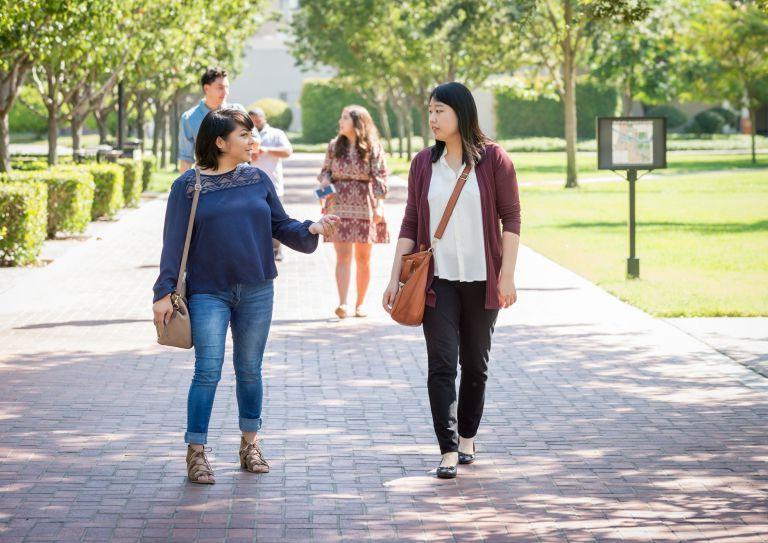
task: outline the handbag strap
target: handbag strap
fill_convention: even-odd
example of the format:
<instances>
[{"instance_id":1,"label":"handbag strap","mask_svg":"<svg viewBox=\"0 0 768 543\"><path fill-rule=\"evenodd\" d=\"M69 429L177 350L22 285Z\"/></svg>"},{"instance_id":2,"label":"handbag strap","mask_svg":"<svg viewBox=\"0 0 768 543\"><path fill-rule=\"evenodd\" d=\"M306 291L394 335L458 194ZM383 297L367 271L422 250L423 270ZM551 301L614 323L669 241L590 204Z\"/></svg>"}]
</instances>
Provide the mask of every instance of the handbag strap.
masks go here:
<instances>
[{"instance_id":1,"label":"handbag strap","mask_svg":"<svg viewBox=\"0 0 768 543\"><path fill-rule=\"evenodd\" d=\"M176 288L176 293L181 294L182 288L184 284L184 277L193 228L195 215L201 189L202 188L199 168L195 166L194 170L196 178L195 179L194 193L190 213L185 240Z\"/></svg>"},{"instance_id":2,"label":"handbag strap","mask_svg":"<svg viewBox=\"0 0 768 543\"><path fill-rule=\"evenodd\" d=\"M471 165L466 165L459 177L439 223L434 235L434 239L431 245L434 245L434 242L441 239L456 205L461 192L465 184L471 169Z\"/></svg>"}]
</instances>

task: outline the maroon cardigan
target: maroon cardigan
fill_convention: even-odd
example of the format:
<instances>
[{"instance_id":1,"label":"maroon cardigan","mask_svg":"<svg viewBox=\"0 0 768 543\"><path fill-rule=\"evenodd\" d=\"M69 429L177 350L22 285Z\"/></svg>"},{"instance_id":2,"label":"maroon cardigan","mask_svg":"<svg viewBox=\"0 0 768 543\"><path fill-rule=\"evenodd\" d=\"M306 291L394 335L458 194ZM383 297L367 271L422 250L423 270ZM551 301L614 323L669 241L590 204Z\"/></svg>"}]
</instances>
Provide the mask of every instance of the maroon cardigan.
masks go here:
<instances>
[{"instance_id":1,"label":"maroon cardigan","mask_svg":"<svg viewBox=\"0 0 768 543\"><path fill-rule=\"evenodd\" d=\"M502 231L512 232L519 235L521 227L521 210L516 176L513 164L503 148L494 142L486 145L485 152L475 168L480 193L486 261L487 277L485 309L497 309L501 307L498 299L497 288L502 262ZM408 193L405 211L399 237L413 240L418 248L431 246L428 193L432 174L431 148L427 148L418 153L411 162L408 183ZM436 295L431 286L434 276L434 263L430 262L427 285L427 306L435 307Z\"/></svg>"}]
</instances>

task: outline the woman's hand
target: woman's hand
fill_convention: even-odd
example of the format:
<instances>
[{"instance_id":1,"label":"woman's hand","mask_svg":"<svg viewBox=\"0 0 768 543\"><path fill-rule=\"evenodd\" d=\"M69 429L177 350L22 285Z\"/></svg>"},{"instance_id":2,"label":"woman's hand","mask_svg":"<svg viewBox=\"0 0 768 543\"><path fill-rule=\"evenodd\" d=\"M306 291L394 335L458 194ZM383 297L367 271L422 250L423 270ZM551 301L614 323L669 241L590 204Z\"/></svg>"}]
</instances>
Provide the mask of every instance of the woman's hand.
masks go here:
<instances>
[{"instance_id":1,"label":"woman's hand","mask_svg":"<svg viewBox=\"0 0 768 543\"><path fill-rule=\"evenodd\" d=\"M335 232L340 220L339 216L333 215L325 215L318 221L309 226L309 231L313 234L321 234L324 236L331 236Z\"/></svg>"},{"instance_id":2,"label":"woman's hand","mask_svg":"<svg viewBox=\"0 0 768 543\"><path fill-rule=\"evenodd\" d=\"M325 176L323 176L319 182L321 187L321 188L325 188L329 186L331 183L329 177Z\"/></svg>"},{"instance_id":3,"label":"woman's hand","mask_svg":"<svg viewBox=\"0 0 768 543\"><path fill-rule=\"evenodd\" d=\"M154 323L157 327L162 323L164 327L169 322L174 310L171 300L171 295L170 293L153 304Z\"/></svg>"},{"instance_id":4,"label":"woman's hand","mask_svg":"<svg viewBox=\"0 0 768 543\"><path fill-rule=\"evenodd\" d=\"M383 294L382 304L385 310L390 314L399 290L399 281L395 280L391 280Z\"/></svg>"},{"instance_id":5,"label":"woman's hand","mask_svg":"<svg viewBox=\"0 0 768 543\"><path fill-rule=\"evenodd\" d=\"M499 302L502 308L506 308L514 304L517 299L516 289L514 281L514 274L506 274L502 271L500 275L497 291L498 291Z\"/></svg>"}]
</instances>

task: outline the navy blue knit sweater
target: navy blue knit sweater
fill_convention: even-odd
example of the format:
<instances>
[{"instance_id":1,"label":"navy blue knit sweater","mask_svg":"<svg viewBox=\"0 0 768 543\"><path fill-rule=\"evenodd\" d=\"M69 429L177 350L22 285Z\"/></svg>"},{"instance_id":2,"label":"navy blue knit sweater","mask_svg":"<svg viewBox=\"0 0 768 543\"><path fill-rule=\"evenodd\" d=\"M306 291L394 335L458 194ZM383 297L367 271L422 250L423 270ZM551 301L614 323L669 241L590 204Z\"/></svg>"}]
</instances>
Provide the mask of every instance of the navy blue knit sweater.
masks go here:
<instances>
[{"instance_id":1,"label":"navy blue knit sweater","mask_svg":"<svg viewBox=\"0 0 768 543\"><path fill-rule=\"evenodd\" d=\"M319 236L308 232L312 221L300 222L288 217L267 174L255 167L242 163L234 170L218 175L201 175L202 188L197 208L187 265L187 294L216 292L237 283L254 284L278 276L272 249L272 237L298 252L311 253L317 248ZM194 190L195 178L194 170L190 168L173 183L167 204L159 275L153 289L155 302L175 290Z\"/></svg>"}]
</instances>

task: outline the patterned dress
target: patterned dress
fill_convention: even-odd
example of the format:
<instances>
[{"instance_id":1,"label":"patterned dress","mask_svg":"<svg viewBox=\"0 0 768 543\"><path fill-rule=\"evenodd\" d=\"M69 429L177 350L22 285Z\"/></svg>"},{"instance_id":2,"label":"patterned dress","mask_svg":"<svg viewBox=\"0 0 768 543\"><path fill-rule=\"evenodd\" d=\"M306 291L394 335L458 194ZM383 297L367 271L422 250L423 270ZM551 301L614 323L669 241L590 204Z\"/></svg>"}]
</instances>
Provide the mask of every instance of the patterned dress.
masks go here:
<instances>
[{"instance_id":1,"label":"patterned dress","mask_svg":"<svg viewBox=\"0 0 768 543\"><path fill-rule=\"evenodd\" d=\"M340 224L333 236L324 236L325 242L389 243L389 235L385 221L376 224L373 220L376 199L385 198L388 191L386 164L382 147L378 144L367 162L361 159L355 146L351 146L346 156L339 158L334 157L336 138L329 143L323 167L318 177L319 181L329 180L334 186L337 193L326 199L324 213L340 216Z\"/></svg>"}]
</instances>

